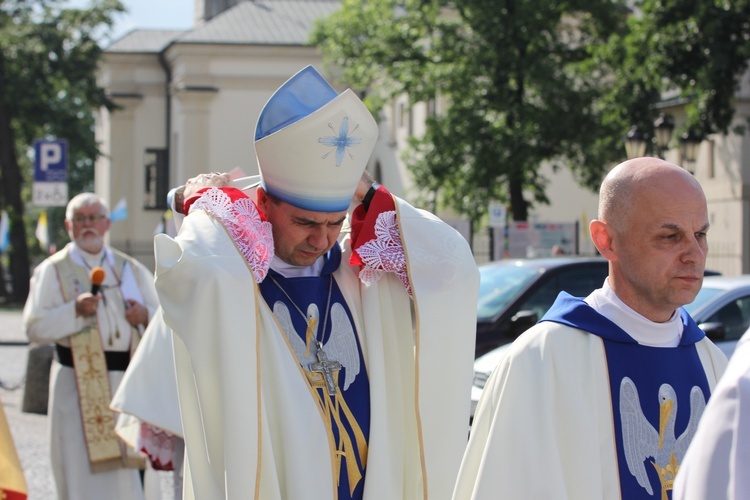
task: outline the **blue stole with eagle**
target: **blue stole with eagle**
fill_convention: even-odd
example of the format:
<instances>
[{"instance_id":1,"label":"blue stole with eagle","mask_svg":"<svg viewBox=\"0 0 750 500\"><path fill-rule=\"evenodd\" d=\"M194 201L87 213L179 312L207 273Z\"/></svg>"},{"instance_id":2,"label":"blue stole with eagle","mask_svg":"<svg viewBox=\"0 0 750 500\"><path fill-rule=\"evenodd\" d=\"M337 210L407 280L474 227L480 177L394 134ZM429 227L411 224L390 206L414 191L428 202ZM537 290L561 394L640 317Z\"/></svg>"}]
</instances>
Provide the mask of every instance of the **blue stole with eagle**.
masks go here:
<instances>
[{"instance_id":1,"label":"blue stole with eagle","mask_svg":"<svg viewBox=\"0 0 750 500\"><path fill-rule=\"evenodd\" d=\"M333 275L341 263L341 249L336 243L327 255L320 276L287 278L272 269L260 285L261 294L275 315L315 393L335 448L333 452L334 476L338 478L338 500L361 500L363 495L370 427L370 388L360 342L349 308ZM321 354L334 369L317 371L321 366ZM316 348L316 341L322 344L322 354ZM328 383L332 383L335 388L329 388Z\"/></svg>"},{"instance_id":2,"label":"blue stole with eagle","mask_svg":"<svg viewBox=\"0 0 750 500\"><path fill-rule=\"evenodd\" d=\"M707 378L695 346L705 335L683 308L679 309L684 329L679 345L673 348L643 346L610 320L601 315L580 298L561 292L553 305L541 320L563 324L602 337L608 370L621 493L623 499L670 499L675 477L710 394Z\"/></svg>"}]
</instances>

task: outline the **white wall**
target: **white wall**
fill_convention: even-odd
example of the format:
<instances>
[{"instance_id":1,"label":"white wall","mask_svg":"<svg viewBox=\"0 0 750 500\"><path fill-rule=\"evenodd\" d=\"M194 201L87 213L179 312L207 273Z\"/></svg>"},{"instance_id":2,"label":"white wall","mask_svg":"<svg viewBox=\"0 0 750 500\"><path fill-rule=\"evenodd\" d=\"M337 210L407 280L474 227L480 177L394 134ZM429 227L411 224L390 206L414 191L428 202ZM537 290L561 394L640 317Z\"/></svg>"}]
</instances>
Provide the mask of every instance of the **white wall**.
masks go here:
<instances>
[{"instance_id":1,"label":"white wall","mask_svg":"<svg viewBox=\"0 0 750 500\"><path fill-rule=\"evenodd\" d=\"M173 68L173 86L175 90L172 109L173 155L170 167L170 175L176 185L199 173L214 171L228 171L239 166L248 176L258 173L254 148L254 136L257 119L265 103L275 90L293 74L308 64L319 64L320 58L312 49L301 47L191 46L176 45L168 50L167 57Z\"/></svg>"},{"instance_id":2,"label":"white wall","mask_svg":"<svg viewBox=\"0 0 750 500\"><path fill-rule=\"evenodd\" d=\"M198 173L241 168L248 176L257 173L253 141L255 124L262 107L275 89L294 73L309 63L322 68L320 56L310 47L290 47L223 45L192 45L180 43L170 46L165 55L172 72L170 184L178 185ZM112 224L111 240L150 241L161 216L159 211L143 211L144 178L143 155L146 148L166 146L165 93L166 75L156 54L106 53L99 77L100 83L124 109L111 112L100 110L95 134L106 156L96 161L96 190L114 206L122 196L127 197L129 219ZM711 225L708 266L729 275L750 271L750 136L747 130L743 135L713 136L702 143L695 174L707 195ZM413 202L415 187L400 156L410 134L422 135L427 111L427 104L419 103L410 109L406 98L399 98L381 111L380 134L369 168L380 167L379 180L398 196ZM551 204L531 209L530 220L542 222L579 222L580 253L593 254L595 250L588 234L588 224L597 213L597 193L580 188L566 169L555 172L543 165L542 172L550 181L547 191ZM737 103L737 125L746 125L745 117L750 116L750 103L740 99ZM745 75L739 95L750 95L750 76ZM678 148L667 151L669 161L680 163ZM682 119L679 109L669 110L678 121ZM438 107L447 105L439 100Z\"/></svg>"},{"instance_id":3,"label":"white wall","mask_svg":"<svg viewBox=\"0 0 750 500\"><path fill-rule=\"evenodd\" d=\"M154 56L138 54L133 55L118 55L118 63L113 64L109 56L105 56L105 61L99 76L100 85L104 86L113 97L115 103L122 108L112 111L100 110L95 134L105 155L97 160L95 171L95 191L109 202L111 209L123 198L127 199L128 219L113 222L109 236L114 241L150 239L161 218L161 211L144 211L144 151L148 148L163 148L166 142L165 119L165 75Z\"/></svg>"},{"instance_id":4,"label":"white wall","mask_svg":"<svg viewBox=\"0 0 750 500\"><path fill-rule=\"evenodd\" d=\"M579 225L579 253L585 255L594 255L596 251L589 234L588 225L592 219L596 218L598 209L598 193L581 187L576 182L571 172L567 169L558 169L555 173L549 164L544 164L541 168L541 173L549 182L546 193L550 201L550 205L540 205L530 210L529 221L536 222L567 223L578 221Z\"/></svg>"}]
</instances>

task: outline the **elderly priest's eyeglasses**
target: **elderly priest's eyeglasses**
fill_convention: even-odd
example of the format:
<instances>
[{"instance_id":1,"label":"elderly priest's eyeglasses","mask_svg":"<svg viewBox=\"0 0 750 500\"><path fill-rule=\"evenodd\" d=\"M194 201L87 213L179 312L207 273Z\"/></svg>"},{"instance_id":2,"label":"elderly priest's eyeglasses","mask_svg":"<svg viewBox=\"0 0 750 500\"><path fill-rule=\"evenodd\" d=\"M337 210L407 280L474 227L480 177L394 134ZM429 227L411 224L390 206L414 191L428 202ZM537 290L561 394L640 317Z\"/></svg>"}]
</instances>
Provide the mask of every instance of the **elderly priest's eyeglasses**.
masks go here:
<instances>
[{"instance_id":1,"label":"elderly priest's eyeglasses","mask_svg":"<svg viewBox=\"0 0 750 500\"><path fill-rule=\"evenodd\" d=\"M78 214L73 217L73 222L76 224L83 224L86 222L95 223L100 221L106 218L106 216L101 214L93 215L87 215Z\"/></svg>"}]
</instances>

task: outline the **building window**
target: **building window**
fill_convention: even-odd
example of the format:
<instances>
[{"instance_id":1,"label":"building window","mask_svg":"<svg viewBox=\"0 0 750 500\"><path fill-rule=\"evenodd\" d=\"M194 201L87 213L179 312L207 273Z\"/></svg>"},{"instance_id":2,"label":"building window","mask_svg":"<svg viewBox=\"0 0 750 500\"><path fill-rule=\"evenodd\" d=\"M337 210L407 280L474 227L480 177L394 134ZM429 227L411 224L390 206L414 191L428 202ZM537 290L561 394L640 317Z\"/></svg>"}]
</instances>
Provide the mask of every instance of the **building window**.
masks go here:
<instances>
[{"instance_id":1,"label":"building window","mask_svg":"<svg viewBox=\"0 0 750 500\"><path fill-rule=\"evenodd\" d=\"M168 154L166 149L161 149L151 148L145 150L144 157L144 170L145 174L144 195L144 209L149 210L164 210L167 208L166 199L169 187L168 168Z\"/></svg>"}]
</instances>

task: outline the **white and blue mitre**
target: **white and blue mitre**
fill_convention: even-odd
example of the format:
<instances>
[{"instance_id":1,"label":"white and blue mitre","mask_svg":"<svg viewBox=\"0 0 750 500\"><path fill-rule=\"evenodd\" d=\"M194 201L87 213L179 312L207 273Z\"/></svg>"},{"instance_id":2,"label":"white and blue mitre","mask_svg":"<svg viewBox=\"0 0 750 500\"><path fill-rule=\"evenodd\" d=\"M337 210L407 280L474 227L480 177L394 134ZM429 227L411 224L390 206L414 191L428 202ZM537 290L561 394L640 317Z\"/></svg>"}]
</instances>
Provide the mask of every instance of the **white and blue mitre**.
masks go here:
<instances>
[{"instance_id":1,"label":"white and blue mitre","mask_svg":"<svg viewBox=\"0 0 750 500\"><path fill-rule=\"evenodd\" d=\"M358 96L349 88L339 95L331 86L312 66L308 66L293 76L274 93L264 107L257 122L255 138L255 148L262 186L266 192L290 204L302 209L325 212L340 212L348 209L362 174L369 160L378 136L377 122Z\"/></svg>"}]
</instances>

